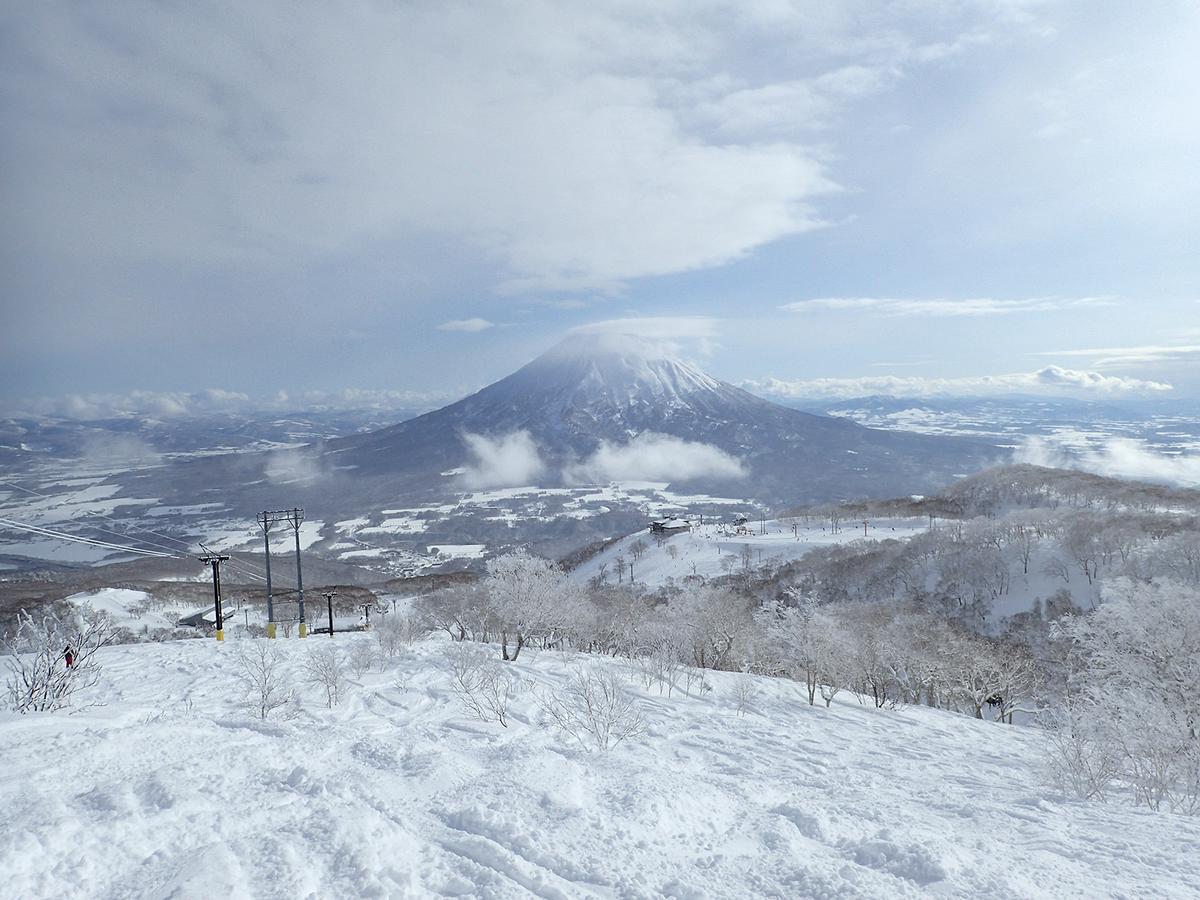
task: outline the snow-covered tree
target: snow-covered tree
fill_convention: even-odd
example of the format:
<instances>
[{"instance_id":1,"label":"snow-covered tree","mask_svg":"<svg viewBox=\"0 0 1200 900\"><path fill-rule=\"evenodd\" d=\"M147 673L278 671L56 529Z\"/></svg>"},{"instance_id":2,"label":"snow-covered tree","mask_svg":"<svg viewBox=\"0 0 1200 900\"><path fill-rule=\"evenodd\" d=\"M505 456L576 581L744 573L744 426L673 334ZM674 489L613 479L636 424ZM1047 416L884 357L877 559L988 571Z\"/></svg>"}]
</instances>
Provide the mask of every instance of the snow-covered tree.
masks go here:
<instances>
[{"instance_id":1,"label":"snow-covered tree","mask_svg":"<svg viewBox=\"0 0 1200 900\"><path fill-rule=\"evenodd\" d=\"M547 560L533 556L522 549L496 558L489 562L484 587L498 623L503 660L515 661L524 647L533 639L550 639L562 634L581 616L586 604L582 588L570 579L559 567Z\"/></svg>"},{"instance_id":2,"label":"snow-covered tree","mask_svg":"<svg viewBox=\"0 0 1200 900\"><path fill-rule=\"evenodd\" d=\"M667 618L679 632L690 647L692 664L700 668L724 669L734 662L740 639L750 634L753 624L749 605L745 599L726 590L708 584L683 592L669 601L666 611Z\"/></svg>"},{"instance_id":3,"label":"snow-covered tree","mask_svg":"<svg viewBox=\"0 0 1200 900\"><path fill-rule=\"evenodd\" d=\"M1116 753L1120 761L1120 779L1129 786L1136 801L1155 809L1166 807L1181 812L1200 813L1200 591L1177 583L1147 584L1121 579L1106 587L1100 607L1087 615L1069 617L1061 621L1057 637L1068 644L1071 667L1068 689L1073 707L1087 714L1074 718L1073 726L1089 729L1088 740Z\"/></svg>"}]
</instances>

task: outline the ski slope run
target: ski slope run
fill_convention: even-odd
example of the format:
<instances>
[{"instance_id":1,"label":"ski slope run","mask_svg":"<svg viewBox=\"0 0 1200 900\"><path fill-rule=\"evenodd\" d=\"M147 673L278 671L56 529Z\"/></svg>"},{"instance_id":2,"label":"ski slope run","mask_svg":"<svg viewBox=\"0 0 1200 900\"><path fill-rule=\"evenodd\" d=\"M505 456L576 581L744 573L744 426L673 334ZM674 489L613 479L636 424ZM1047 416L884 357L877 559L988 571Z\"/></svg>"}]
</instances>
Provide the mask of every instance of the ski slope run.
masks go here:
<instances>
[{"instance_id":1,"label":"ski slope run","mask_svg":"<svg viewBox=\"0 0 1200 900\"><path fill-rule=\"evenodd\" d=\"M290 719L254 720L239 701L238 641L127 645L105 650L104 705L69 715L0 715L0 867L0 896L8 898L476 897L480 898L973 897L1194 897L1200 895L1200 820L1062 800L1041 785L1039 773L1037 732L924 709L874 710L843 694L831 709L808 707L797 684L726 673L705 673L712 691L668 699L630 679L648 730L607 753L589 753L538 724L537 691L554 690L583 662L631 674L631 663L548 652L524 655L512 668L524 681L507 728L470 718L450 689L446 642L431 638L354 684L340 705L329 711L311 688ZM744 716L735 713L734 686L750 677L760 693ZM325 638L277 642L292 667ZM371 636L337 638L343 648Z\"/></svg>"},{"instance_id":2,"label":"ski slope run","mask_svg":"<svg viewBox=\"0 0 1200 900\"><path fill-rule=\"evenodd\" d=\"M862 522L844 522L836 532L831 530L828 522L812 516L807 522L801 518L747 522L741 535L729 524L696 523L691 531L674 534L660 544L647 529L625 536L572 570L572 577L585 582L603 572L607 580L617 583L618 557L624 558L624 578L628 580L628 564L634 563L634 581L653 587L695 575L709 579L742 570L743 550L748 549L753 567L797 560L815 547L849 543L860 540L906 539L928 528L928 520L921 518L879 518L868 521L865 529ZM641 559L635 559L633 547L640 542L646 546Z\"/></svg>"}]
</instances>

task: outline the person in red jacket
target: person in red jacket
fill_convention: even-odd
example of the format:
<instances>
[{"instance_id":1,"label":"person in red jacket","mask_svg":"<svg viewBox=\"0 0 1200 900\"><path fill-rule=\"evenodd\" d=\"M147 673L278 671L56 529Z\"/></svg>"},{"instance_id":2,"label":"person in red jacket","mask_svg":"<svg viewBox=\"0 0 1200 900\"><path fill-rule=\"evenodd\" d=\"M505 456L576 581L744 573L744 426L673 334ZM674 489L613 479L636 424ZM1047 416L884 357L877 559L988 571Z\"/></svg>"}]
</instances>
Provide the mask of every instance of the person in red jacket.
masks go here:
<instances>
[{"instance_id":1,"label":"person in red jacket","mask_svg":"<svg viewBox=\"0 0 1200 900\"><path fill-rule=\"evenodd\" d=\"M74 654L69 644L64 651L64 657L67 668L73 668L75 659Z\"/></svg>"}]
</instances>

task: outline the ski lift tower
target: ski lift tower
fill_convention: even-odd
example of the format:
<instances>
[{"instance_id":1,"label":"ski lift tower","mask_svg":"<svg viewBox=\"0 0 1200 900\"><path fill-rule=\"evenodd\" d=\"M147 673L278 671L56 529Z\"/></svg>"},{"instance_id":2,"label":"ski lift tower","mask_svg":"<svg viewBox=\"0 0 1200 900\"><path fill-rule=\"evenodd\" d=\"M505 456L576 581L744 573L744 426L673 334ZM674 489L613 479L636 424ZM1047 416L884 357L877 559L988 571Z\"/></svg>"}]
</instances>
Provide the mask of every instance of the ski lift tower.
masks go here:
<instances>
[{"instance_id":1,"label":"ski lift tower","mask_svg":"<svg viewBox=\"0 0 1200 900\"><path fill-rule=\"evenodd\" d=\"M264 533L264 542L266 558L267 595L268 616L267 636L272 639L276 637L276 624L274 616L271 567L270 528L276 524L285 523L293 529L295 537L295 545L299 627L298 631L301 638L307 637L308 631L305 614L301 561L300 528L304 520L304 511L301 507L283 510L265 511L257 516L257 520Z\"/></svg>"}]
</instances>

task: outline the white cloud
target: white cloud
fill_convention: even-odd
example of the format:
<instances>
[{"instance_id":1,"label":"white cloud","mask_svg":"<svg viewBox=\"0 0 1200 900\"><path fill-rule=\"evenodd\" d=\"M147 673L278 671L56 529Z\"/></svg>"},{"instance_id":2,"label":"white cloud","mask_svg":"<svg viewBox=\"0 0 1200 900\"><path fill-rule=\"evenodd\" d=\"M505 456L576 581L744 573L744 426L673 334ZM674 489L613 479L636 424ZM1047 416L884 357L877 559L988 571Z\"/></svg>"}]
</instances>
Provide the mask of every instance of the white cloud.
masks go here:
<instances>
[{"instance_id":1,"label":"white cloud","mask_svg":"<svg viewBox=\"0 0 1200 900\"><path fill-rule=\"evenodd\" d=\"M1158 482L1187 487L1200 487L1200 455L1193 454L1168 455L1154 451L1138 440L1126 438L1109 439L1100 445L1080 448L1038 437L1029 437L1015 455L1016 461L1050 467L1079 469L1106 476Z\"/></svg>"},{"instance_id":2,"label":"white cloud","mask_svg":"<svg viewBox=\"0 0 1200 900\"><path fill-rule=\"evenodd\" d=\"M484 435L467 433L462 436L473 460L458 477L464 487L471 489L484 489L533 485L546 471L546 466L531 435L524 430L493 438Z\"/></svg>"},{"instance_id":3,"label":"white cloud","mask_svg":"<svg viewBox=\"0 0 1200 900\"><path fill-rule=\"evenodd\" d=\"M1044 356L1062 356L1088 358L1098 368L1114 368L1190 360L1195 357L1200 357L1200 345L1160 344L1134 346L1048 351L1038 354Z\"/></svg>"},{"instance_id":4,"label":"white cloud","mask_svg":"<svg viewBox=\"0 0 1200 900\"><path fill-rule=\"evenodd\" d=\"M881 394L912 397L989 395L1009 393L1061 393L1100 394L1163 393L1173 389L1169 383L1104 375L1097 372L1072 370L1054 366L1047 366L1033 372L993 375L939 378L915 376L870 376L855 378L824 378L788 381L775 378L744 382L743 387L761 394L782 397L820 400L829 399L844 399Z\"/></svg>"},{"instance_id":5,"label":"white cloud","mask_svg":"<svg viewBox=\"0 0 1200 900\"><path fill-rule=\"evenodd\" d=\"M989 298L939 299L918 299L843 297L830 297L797 301L779 306L782 310L800 313L823 311L840 311L863 312L886 317L984 317L1036 312L1041 313L1115 305L1115 299L1108 297L999 299Z\"/></svg>"},{"instance_id":6,"label":"white cloud","mask_svg":"<svg viewBox=\"0 0 1200 900\"><path fill-rule=\"evenodd\" d=\"M719 323L718 319L705 316L659 316L657 317L635 317L600 321L575 327L568 333L607 333L630 334L650 339L671 339L686 338L709 339L716 337Z\"/></svg>"},{"instance_id":7,"label":"white cloud","mask_svg":"<svg viewBox=\"0 0 1200 900\"><path fill-rule=\"evenodd\" d=\"M698 119L709 122L720 131L732 134L793 133L798 131L827 129L851 101L881 91L895 79L899 71L860 65L849 65L817 76L734 90L700 105L695 112Z\"/></svg>"},{"instance_id":8,"label":"white cloud","mask_svg":"<svg viewBox=\"0 0 1200 900\"><path fill-rule=\"evenodd\" d=\"M629 6L535 3L465 8L452 5L370 4L355 8L263 4L79 11L40 5L9 21L30 64L5 80L8 91L24 98L22 122L8 148L27 176L10 199L41 252L94 253L94 258L229 261L311 258L370 242L447 235L497 264L513 289L612 287L630 279L720 265L765 243L822 225L812 202L837 189L818 154L800 142L744 133L737 142L711 139L682 113L676 84L705 84L725 67L731 27L750 40L762 32L725 9L699 17L691 9L664 7L653 15ZM711 99L704 88L690 105Z\"/></svg>"},{"instance_id":9,"label":"white cloud","mask_svg":"<svg viewBox=\"0 0 1200 900\"><path fill-rule=\"evenodd\" d=\"M655 433L643 433L622 446L604 441L588 459L566 471L565 478L575 483L605 483L613 481L686 481L704 478L735 479L745 477L747 471L739 460L715 446Z\"/></svg>"},{"instance_id":10,"label":"white cloud","mask_svg":"<svg viewBox=\"0 0 1200 900\"><path fill-rule=\"evenodd\" d=\"M461 320L451 320L443 323L437 326L437 330L464 332L479 332L494 327L494 323L482 318L475 317Z\"/></svg>"},{"instance_id":11,"label":"white cloud","mask_svg":"<svg viewBox=\"0 0 1200 900\"><path fill-rule=\"evenodd\" d=\"M720 319L706 316L649 316L607 320L581 325L569 330L567 334L606 334L634 336L642 342L649 342L657 346L659 352L667 356L680 356L687 350L705 356L713 352L719 331Z\"/></svg>"}]
</instances>

